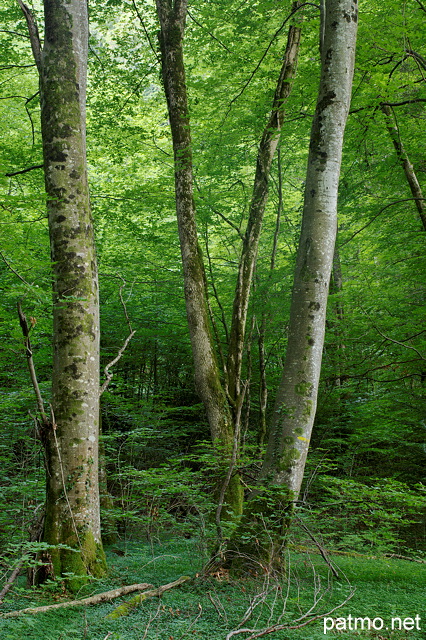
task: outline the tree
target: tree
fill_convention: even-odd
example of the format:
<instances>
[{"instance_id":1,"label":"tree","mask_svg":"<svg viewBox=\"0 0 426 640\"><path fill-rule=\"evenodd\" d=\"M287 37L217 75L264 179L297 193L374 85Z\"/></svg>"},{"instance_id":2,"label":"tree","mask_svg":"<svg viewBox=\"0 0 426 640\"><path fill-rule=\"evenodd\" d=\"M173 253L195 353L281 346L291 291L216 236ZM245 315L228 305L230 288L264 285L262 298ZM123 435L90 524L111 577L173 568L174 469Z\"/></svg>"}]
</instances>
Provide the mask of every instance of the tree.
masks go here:
<instances>
[{"instance_id":1,"label":"tree","mask_svg":"<svg viewBox=\"0 0 426 640\"><path fill-rule=\"evenodd\" d=\"M290 27L285 55L280 72L270 117L263 134L259 147L253 193L247 227L244 237L238 272L227 360L222 383L211 333L205 271L197 234L193 193L192 150L183 55L183 40L187 10L186 0L177 0L173 3L163 0L157 0L157 11L161 28L160 39L163 81L167 100L174 149L176 205L184 278L187 315L193 355L196 387L206 409L213 443L221 448L228 463L228 471L219 496L219 505L216 518L218 527L223 503L237 516L241 515L243 491L238 475L234 469L238 451L241 411L245 393L241 386L241 367L248 307L251 285L264 212L268 196L269 173L273 157L278 143L284 115L283 104L291 89L291 80L295 72L301 30L294 26ZM298 10L300 3L294 2L293 13Z\"/></svg>"},{"instance_id":2,"label":"tree","mask_svg":"<svg viewBox=\"0 0 426 640\"><path fill-rule=\"evenodd\" d=\"M40 428L46 455L46 498L43 540L51 546L47 555L50 570L55 576L74 575L68 582L70 588L76 589L88 574L101 575L106 567L100 532L98 473L99 385L99 310L97 268L87 178L85 133L85 109L88 32L87 6L85 1L74 0L70 2L46 0L44 4L45 26L44 45L41 49L36 23L28 7L18 0L27 22L32 49L40 80L41 119L45 181L53 273L53 345L52 398L50 418L43 411Z\"/></svg>"},{"instance_id":3,"label":"tree","mask_svg":"<svg viewBox=\"0 0 426 640\"><path fill-rule=\"evenodd\" d=\"M279 565L281 548L286 536L288 513L299 494L315 415L324 339L327 299L333 261L337 224L337 199L344 131L350 104L355 55L357 24L357 0L326 0L322 13L321 72L317 104L311 133L301 231L294 278L288 334L288 343L281 382L276 397L266 452L260 476L260 486L266 486L266 492L261 488L255 491L238 534L247 540L246 523L254 518L257 521L248 543L237 544L238 550L253 553L269 565Z\"/></svg>"}]
</instances>

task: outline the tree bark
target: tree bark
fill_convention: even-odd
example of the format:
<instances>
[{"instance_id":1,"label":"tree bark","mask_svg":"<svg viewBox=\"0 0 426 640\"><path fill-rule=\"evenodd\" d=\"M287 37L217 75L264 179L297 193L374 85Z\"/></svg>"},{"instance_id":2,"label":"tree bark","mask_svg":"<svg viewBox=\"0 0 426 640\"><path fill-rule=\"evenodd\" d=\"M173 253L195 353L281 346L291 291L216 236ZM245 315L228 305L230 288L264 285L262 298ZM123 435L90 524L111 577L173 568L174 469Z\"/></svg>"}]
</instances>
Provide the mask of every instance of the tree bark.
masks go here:
<instances>
[{"instance_id":1,"label":"tree bark","mask_svg":"<svg viewBox=\"0 0 426 640\"><path fill-rule=\"evenodd\" d=\"M311 135L305 191L301 236L299 243L291 304L287 351L282 379L277 393L268 448L262 472L263 478L272 475L274 483L285 486L295 499L299 493L315 414L325 328L325 315L337 227L337 199L344 131L350 103L354 64L357 23L357 0L325 0L324 43L322 54L322 67L318 100Z\"/></svg>"},{"instance_id":2,"label":"tree bark","mask_svg":"<svg viewBox=\"0 0 426 640\"><path fill-rule=\"evenodd\" d=\"M43 540L54 546L46 558L57 577L67 574L75 574L67 582L70 589L78 589L87 574L101 575L106 569L100 531L98 472L99 384L99 309L97 269L87 176L85 130L86 110L85 106L88 38L87 4L85 0L44 0L45 38L42 50L30 10L19 0L28 24L34 56L39 70L44 167L53 275L53 362L51 419L43 434L47 463L46 513ZM72 547L72 551L59 548L60 544Z\"/></svg>"},{"instance_id":3,"label":"tree bark","mask_svg":"<svg viewBox=\"0 0 426 640\"><path fill-rule=\"evenodd\" d=\"M192 349L196 389L205 407L213 442L223 453L222 459L226 462L232 454L234 429L232 417L225 391L222 385L210 328L205 281L204 267L198 240L193 193L192 153L183 52L183 40L186 20L187 0L156 0L160 29L159 37L162 56L162 74L167 103L174 150L176 208L184 279L184 287L188 325ZM242 488L237 475L232 475L225 496L225 504L236 515L240 515L242 508Z\"/></svg>"},{"instance_id":4,"label":"tree bark","mask_svg":"<svg viewBox=\"0 0 426 640\"><path fill-rule=\"evenodd\" d=\"M251 537L250 543L237 544L237 552L255 556L265 565L280 565L280 551L284 542L293 502L299 495L315 415L325 329L325 315L337 226L337 198L344 130L350 103L357 27L357 0L325 0L324 37L321 53L322 66L318 99L311 134L305 191L301 234L298 248L291 304L287 348L283 374L276 398L268 443L258 489L252 496L239 533Z\"/></svg>"}]
</instances>

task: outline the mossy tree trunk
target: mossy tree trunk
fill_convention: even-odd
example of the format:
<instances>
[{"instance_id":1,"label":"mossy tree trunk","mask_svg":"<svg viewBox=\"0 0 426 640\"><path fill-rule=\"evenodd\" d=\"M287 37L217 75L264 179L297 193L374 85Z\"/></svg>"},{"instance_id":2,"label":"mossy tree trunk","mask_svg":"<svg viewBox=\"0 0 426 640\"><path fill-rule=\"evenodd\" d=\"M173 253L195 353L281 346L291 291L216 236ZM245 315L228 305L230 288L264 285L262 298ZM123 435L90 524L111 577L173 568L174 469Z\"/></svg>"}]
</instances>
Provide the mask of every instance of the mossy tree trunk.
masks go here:
<instances>
[{"instance_id":1,"label":"mossy tree trunk","mask_svg":"<svg viewBox=\"0 0 426 640\"><path fill-rule=\"evenodd\" d=\"M325 0L322 18L324 36L321 48L321 76L316 111L311 132L301 233L298 250L291 304L287 349L282 378L277 394L271 423L268 443L258 488L249 501L247 511L232 544L232 549L246 556L252 556L260 562L269 566L280 566L280 550L285 542L287 526L291 518L292 505L299 495L315 414L324 339L326 308L337 226L337 199L344 130L350 103L354 64L357 23L357 0Z\"/></svg>"},{"instance_id":2,"label":"mossy tree trunk","mask_svg":"<svg viewBox=\"0 0 426 640\"><path fill-rule=\"evenodd\" d=\"M301 30L294 26L290 28L285 56L278 81L271 113L260 144L250 213L239 266L228 355L227 370L221 378L210 330L205 272L197 235L193 194L192 155L183 52L183 40L187 9L187 0L156 0L160 27L160 40L163 78L174 148L176 205L183 269L187 316L193 356L196 387L205 407L213 441L221 452L221 458L229 467L219 495L218 521L220 513L238 516L242 514L243 489L238 475L234 469L238 454L241 407L244 393L241 388L241 369L247 313L252 278L268 191L269 171L278 142L284 114L283 103L291 91L291 81L295 72ZM294 2L293 11L298 9L300 2Z\"/></svg>"},{"instance_id":3,"label":"mossy tree trunk","mask_svg":"<svg viewBox=\"0 0 426 640\"><path fill-rule=\"evenodd\" d=\"M44 0L45 34L44 44L41 48L35 23L29 9L20 1L29 29L32 47L40 78L41 120L45 178L53 276L53 357L52 408L50 425L45 426L43 435L46 449L47 473L46 513L43 540L57 547L49 552L53 574L58 577L71 573L77 578L68 580L69 588L78 588L88 574L100 576L106 569L100 531L98 472L99 401L99 310L97 268L87 178L85 130L86 110L85 105L88 38L87 0ZM68 545L72 550L61 549L59 545Z\"/></svg>"},{"instance_id":4,"label":"mossy tree trunk","mask_svg":"<svg viewBox=\"0 0 426 640\"><path fill-rule=\"evenodd\" d=\"M222 385L210 328L204 267L198 240L193 193L192 151L183 52L183 41L187 10L187 0L157 0L157 11L160 24L159 38L161 50L163 82L167 101L174 152L176 208L183 269L187 318L193 357L196 388L204 405L210 427L212 440L221 450L223 460L230 458L233 445L233 422L226 395ZM242 504L242 490L237 476L233 476L226 492L225 501L227 508L237 515L241 514Z\"/></svg>"}]
</instances>

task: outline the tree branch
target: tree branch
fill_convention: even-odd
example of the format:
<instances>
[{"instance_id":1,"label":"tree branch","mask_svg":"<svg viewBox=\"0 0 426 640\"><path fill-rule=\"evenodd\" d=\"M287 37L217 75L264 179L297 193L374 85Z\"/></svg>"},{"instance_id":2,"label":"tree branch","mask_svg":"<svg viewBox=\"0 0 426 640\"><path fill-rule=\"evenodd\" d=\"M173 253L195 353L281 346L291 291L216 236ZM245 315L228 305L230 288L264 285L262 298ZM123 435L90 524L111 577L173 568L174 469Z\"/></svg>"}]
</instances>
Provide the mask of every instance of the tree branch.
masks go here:
<instances>
[{"instance_id":1,"label":"tree branch","mask_svg":"<svg viewBox=\"0 0 426 640\"><path fill-rule=\"evenodd\" d=\"M273 43L285 26L295 13L306 6L313 6L319 9L319 5L310 2L306 2L301 4L294 9L290 13L273 35L269 43L256 66L243 86L239 93L233 98L231 100L229 104L225 115L222 122L224 122L229 114L233 104L235 102L239 99L249 85L255 75L259 69L262 63L269 51Z\"/></svg>"},{"instance_id":2,"label":"tree branch","mask_svg":"<svg viewBox=\"0 0 426 640\"><path fill-rule=\"evenodd\" d=\"M371 224L380 216L383 211L392 206L402 203L412 201L417 201L419 198L407 198L392 202L386 205L380 209L378 213L373 216L365 225L356 231L346 240L338 245L339 249L343 246L350 242L353 238L367 228Z\"/></svg>"},{"instance_id":3,"label":"tree branch","mask_svg":"<svg viewBox=\"0 0 426 640\"><path fill-rule=\"evenodd\" d=\"M132 0L133 5L134 9L143 29L148 41L150 47L153 52L157 62L158 63L162 62L153 44L148 31L142 17L136 4L135 0Z\"/></svg>"},{"instance_id":4,"label":"tree branch","mask_svg":"<svg viewBox=\"0 0 426 640\"><path fill-rule=\"evenodd\" d=\"M50 424L44 409L44 405L39 386L35 370L29 334L31 330L28 326L26 317L22 310L20 301L17 302L17 308L21 329L24 337L24 341L26 352L27 363L31 379L36 396L38 409L39 411L44 425ZM30 321L33 328L36 322L35 318L31 318Z\"/></svg>"},{"instance_id":5,"label":"tree branch","mask_svg":"<svg viewBox=\"0 0 426 640\"><path fill-rule=\"evenodd\" d=\"M41 46L39 34L37 24L32 12L26 4L21 0L17 0L18 3L24 15L27 24L33 56L39 73L41 72Z\"/></svg>"},{"instance_id":6,"label":"tree branch","mask_svg":"<svg viewBox=\"0 0 426 640\"><path fill-rule=\"evenodd\" d=\"M150 583L141 583L126 586L105 592L86 598L50 605L13 611L0 615L4 618L16 617L25 614L35 614L62 608L91 605L109 601L116 598L123 596L135 591L142 591L152 586Z\"/></svg>"},{"instance_id":7,"label":"tree branch","mask_svg":"<svg viewBox=\"0 0 426 640\"><path fill-rule=\"evenodd\" d=\"M420 0L415 0L423 11L426 13L426 8Z\"/></svg>"},{"instance_id":8,"label":"tree branch","mask_svg":"<svg viewBox=\"0 0 426 640\"><path fill-rule=\"evenodd\" d=\"M108 371L113 366L120 360L130 341L133 337L137 330L133 330L131 324L128 314L125 302L124 302L122 294L122 290L125 285L125 281L122 277L121 279L123 283L120 287L119 294L121 302L129 329L129 334L125 340L116 357L105 366L104 371L106 378L99 391L99 396L101 396L106 390L109 385L112 378L114 374Z\"/></svg>"},{"instance_id":9,"label":"tree branch","mask_svg":"<svg viewBox=\"0 0 426 640\"><path fill-rule=\"evenodd\" d=\"M137 606L147 599L153 597L159 597L166 591L178 586L191 579L189 576L183 576L175 581L159 587L155 589L147 591L134 597L129 601L119 606L106 616L109 619L115 619L127 615Z\"/></svg>"},{"instance_id":10,"label":"tree branch","mask_svg":"<svg viewBox=\"0 0 426 640\"><path fill-rule=\"evenodd\" d=\"M36 169L40 169L44 168L44 164L38 164L40 165L35 165L24 169L12 172L6 173L5 176L8 177L12 177L17 175L24 174L28 172Z\"/></svg>"}]
</instances>

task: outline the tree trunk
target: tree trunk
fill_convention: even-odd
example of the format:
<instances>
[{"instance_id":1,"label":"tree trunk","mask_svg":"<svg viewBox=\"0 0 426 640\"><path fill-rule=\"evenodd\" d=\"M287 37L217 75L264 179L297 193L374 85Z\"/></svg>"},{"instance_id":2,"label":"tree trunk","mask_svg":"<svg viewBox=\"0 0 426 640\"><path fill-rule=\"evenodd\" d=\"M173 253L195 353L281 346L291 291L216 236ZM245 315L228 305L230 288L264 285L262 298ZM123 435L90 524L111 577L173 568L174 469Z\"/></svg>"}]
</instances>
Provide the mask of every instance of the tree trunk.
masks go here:
<instances>
[{"instance_id":1,"label":"tree trunk","mask_svg":"<svg viewBox=\"0 0 426 640\"><path fill-rule=\"evenodd\" d=\"M192 157L191 142L182 47L187 7L187 0L175 0L172 4L166 0L157 0L157 11L161 27L160 36L163 79L167 101L174 148L176 205L183 268L187 316L193 355L196 387L206 409L213 442L221 447L226 463L235 464L242 399L240 379L246 320L251 283L264 211L267 202L269 173L272 160L278 142L283 116L283 102L290 92L291 86L290 79L294 76L301 30L295 27L290 28L286 52L275 94L272 112L260 143L251 208L241 256L234 305L225 388L222 384L213 345L209 322L205 273L197 236L193 195ZM243 492L238 475L229 472L224 484L228 483L224 497L220 494L219 502L224 498L224 505L236 515L241 515ZM300 5L296 2L294 8Z\"/></svg>"},{"instance_id":2,"label":"tree trunk","mask_svg":"<svg viewBox=\"0 0 426 640\"><path fill-rule=\"evenodd\" d=\"M68 587L78 589L87 574L100 576L106 568L100 533L98 474L99 382L99 311L97 269L87 179L85 129L85 109L88 32L87 4L85 0L44 0L45 40L41 50L34 21L29 10L20 2L29 26L32 46L40 77L41 121L53 278L53 355L52 412L50 425L44 429L47 465L46 513L43 540L55 546L49 553L49 561L56 577L71 574L77 576L68 580ZM74 550L63 550L57 545L67 545Z\"/></svg>"},{"instance_id":3,"label":"tree trunk","mask_svg":"<svg viewBox=\"0 0 426 640\"><path fill-rule=\"evenodd\" d=\"M398 159L403 169L412 194L415 200L416 206L424 232L426 230L426 204L423 195L422 190L413 166L405 149L402 143L397 125L390 106L383 102L380 107L386 119L386 126L397 154Z\"/></svg>"},{"instance_id":4,"label":"tree trunk","mask_svg":"<svg viewBox=\"0 0 426 640\"><path fill-rule=\"evenodd\" d=\"M204 267L198 240L195 216L195 205L193 197L192 151L183 56L183 40L187 8L187 0L176 0L172 3L167 0L156 0L157 10L161 29L159 34L162 57L162 75L167 102L174 149L176 208L184 278L184 284L187 318L193 357L196 389L205 407L213 442L223 453L222 458L225 462L229 460L233 450L234 426L225 391L222 385L210 328L205 281ZM236 516L242 512L242 489L238 476L234 475L230 478L225 497L225 504Z\"/></svg>"},{"instance_id":5,"label":"tree trunk","mask_svg":"<svg viewBox=\"0 0 426 640\"><path fill-rule=\"evenodd\" d=\"M325 13L322 17L324 28L321 77L317 105L311 133L301 234L298 250L291 304L287 351L282 379L277 393L267 449L261 473L259 488L250 501L239 534L250 538L249 544L238 540L237 551L254 556L264 565L280 565L280 550L285 541L287 526L293 504L299 494L315 415L324 336L326 307L337 225L337 197L344 130L350 103L354 63L357 22L357 0L325 0Z\"/></svg>"},{"instance_id":6,"label":"tree trunk","mask_svg":"<svg viewBox=\"0 0 426 640\"><path fill-rule=\"evenodd\" d=\"M268 200L269 175L273 159L279 140L284 117L284 103L291 91L293 78L295 74L300 41L301 29L293 25L289 28L286 50L275 93L271 113L260 143L257 157L256 170L247 226L243 241L233 305L233 313L228 350L227 369L228 387L230 396L235 403L241 392L241 371L245 333L252 280L255 267L265 208ZM292 12L296 11L301 2L293 2Z\"/></svg>"}]
</instances>

